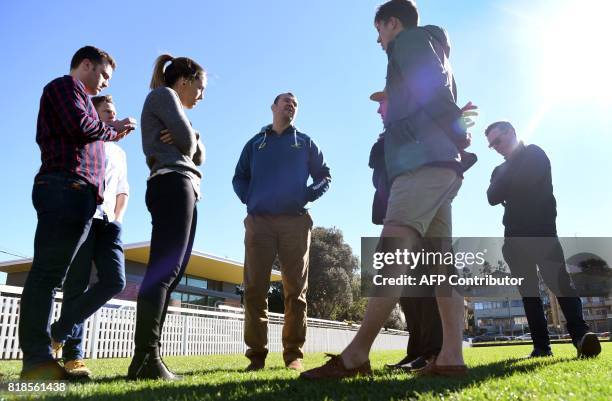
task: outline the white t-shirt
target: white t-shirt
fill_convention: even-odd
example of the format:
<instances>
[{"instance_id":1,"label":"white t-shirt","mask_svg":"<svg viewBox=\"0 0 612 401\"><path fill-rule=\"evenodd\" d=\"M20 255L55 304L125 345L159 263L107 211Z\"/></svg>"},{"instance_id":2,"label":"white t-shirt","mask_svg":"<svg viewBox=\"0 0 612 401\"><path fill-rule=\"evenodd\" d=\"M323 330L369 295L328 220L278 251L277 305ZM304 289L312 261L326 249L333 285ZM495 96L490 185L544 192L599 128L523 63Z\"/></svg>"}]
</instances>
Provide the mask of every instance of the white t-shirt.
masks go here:
<instances>
[{"instance_id":1,"label":"white t-shirt","mask_svg":"<svg viewBox=\"0 0 612 401\"><path fill-rule=\"evenodd\" d=\"M127 164L125 151L113 142L104 142L106 158L105 180L104 203L98 206L93 218L102 219L105 212L109 221L115 221L115 216L114 212L116 204L116 196L119 194L129 194L129 185L127 179Z\"/></svg>"}]
</instances>

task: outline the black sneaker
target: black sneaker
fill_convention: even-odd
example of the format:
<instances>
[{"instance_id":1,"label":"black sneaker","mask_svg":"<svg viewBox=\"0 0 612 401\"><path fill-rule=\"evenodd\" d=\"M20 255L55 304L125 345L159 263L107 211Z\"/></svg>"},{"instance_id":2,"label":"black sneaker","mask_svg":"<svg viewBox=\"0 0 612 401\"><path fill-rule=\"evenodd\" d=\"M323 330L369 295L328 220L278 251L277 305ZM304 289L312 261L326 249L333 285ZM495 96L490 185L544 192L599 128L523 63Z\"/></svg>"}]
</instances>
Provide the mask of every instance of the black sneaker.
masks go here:
<instances>
[{"instance_id":1,"label":"black sneaker","mask_svg":"<svg viewBox=\"0 0 612 401\"><path fill-rule=\"evenodd\" d=\"M20 380L68 380L72 378L60 364L54 360L43 362L22 370L20 374Z\"/></svg>"},{"instance_id":2,"label":"black sneaker","mask_svg":"<svg viewBox=\"0 0 612 401\"><path fill-rule=\"evenodd\" d=\"M526 356L525 359L537 358L546 357L552 357L553 355L551 349L548 349L534 348L530 354L531 355Z\"/></svg>"},{"instance_id":3,"label":"black sneaker","mask_svg":"<svg viewBox=\"0 0 612 401\"><path fill-rule=\"evenodd\" d=\"M405 371L410 372L417 370L423 369L428 363L428 359L422 356L420 356L414 360L410 362L400 366L401 369Z\"/></svg>"},{"instance_id":4,"label":"black sneaker","mask_svg":"<svg viewBox=\"0 0 612 401\"><path fill-rule=\"evenodd\" d=\"M386 364L384 365L386 369L401 369L403 365L405 365L413 361L415 358L408 356L407 356L398 362L394 364Z\"/></svg>"},{"instance_id":5,"label":"black sneaker","mask_svg":"<svg viewBox=\"0 0 612 401\"><path fill-rule=\"evenodd\" d=\"M582 337L578 343L577 348L577 358L589 358L596 357L601 351L601 346L596 334L589 332Z\"/></svg>"}]
</instances>

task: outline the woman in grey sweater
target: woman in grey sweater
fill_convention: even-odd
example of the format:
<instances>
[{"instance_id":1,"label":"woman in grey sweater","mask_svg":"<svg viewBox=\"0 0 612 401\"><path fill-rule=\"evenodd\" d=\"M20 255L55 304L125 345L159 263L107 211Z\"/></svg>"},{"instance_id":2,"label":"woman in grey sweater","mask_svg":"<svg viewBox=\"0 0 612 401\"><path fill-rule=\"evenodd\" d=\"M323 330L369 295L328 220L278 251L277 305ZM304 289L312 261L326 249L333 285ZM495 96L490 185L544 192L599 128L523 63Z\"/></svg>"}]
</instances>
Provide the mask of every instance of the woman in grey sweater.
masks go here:
<instances>
[{"instance_id":1,"label":"woman in grey sweater","mask_svg":"<svg viewBox=\"0 0 612 401\"><path fill-rule=\"evenodd\" d=\"M159 352L161 335L171 294L184 274L192 249L196 227L197 216L196 203L200 196L201 173L197 167L203 162L205 152L198 132L193 128L184 111L193 108L202 98L207 83L206 72L194 61L185 57L176 58L165 54L156 60L150 87L151 91L145 101L141 117L142 145L151 172L147 182L146 205L152 216L152 230L149 263L138 294L135 339L135 353L128 371L128 379L157 378L174 381L178 377L169 371L161 359Z\"/></svg>"}]
</instances>

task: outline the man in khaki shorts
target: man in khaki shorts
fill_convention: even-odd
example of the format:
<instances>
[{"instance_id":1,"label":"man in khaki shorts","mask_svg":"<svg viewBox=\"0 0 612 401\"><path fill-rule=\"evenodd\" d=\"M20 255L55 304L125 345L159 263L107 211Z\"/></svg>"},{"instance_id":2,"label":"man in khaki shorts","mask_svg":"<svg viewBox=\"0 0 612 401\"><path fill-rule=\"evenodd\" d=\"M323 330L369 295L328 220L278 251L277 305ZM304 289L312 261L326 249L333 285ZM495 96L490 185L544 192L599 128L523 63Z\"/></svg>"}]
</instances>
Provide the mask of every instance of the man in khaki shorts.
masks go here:
<instances>
[{"instance_id":1,"label":"man in khaki shorts","mask_svg":"<svg viewBox=\"0 0 612 401\"><path fill-rule=\"evenodd\" d=\"M420 250L421 238L432 235L432 229L449 245L452 232L451 203L461 185L463 168L460 151L470 145L471 138L461 123L461 110L455 103L454 83L448 58L450 47L445 31L435 26L418 27L418 13L415 4L407 0L391 0L379 7L374 20L379 42L388 55L386 92L388 100L388 108L385 120L385 161L388 177L392 183L386 217L381 237L384 252L393 250L389 243L401 243L401 249ZM334 356L323 366L302 373L301 377L308 379L340 378L371 374L369 352L376 337L398 300L398 296L370 298L361 327L352 341L340 355ZM443 297L439 286L435 291L443 328L443 344L440 353L417 373L424 375L459 376L468 373L462 355L463 297L453 290Z\"/></svg>"}]
</instances>

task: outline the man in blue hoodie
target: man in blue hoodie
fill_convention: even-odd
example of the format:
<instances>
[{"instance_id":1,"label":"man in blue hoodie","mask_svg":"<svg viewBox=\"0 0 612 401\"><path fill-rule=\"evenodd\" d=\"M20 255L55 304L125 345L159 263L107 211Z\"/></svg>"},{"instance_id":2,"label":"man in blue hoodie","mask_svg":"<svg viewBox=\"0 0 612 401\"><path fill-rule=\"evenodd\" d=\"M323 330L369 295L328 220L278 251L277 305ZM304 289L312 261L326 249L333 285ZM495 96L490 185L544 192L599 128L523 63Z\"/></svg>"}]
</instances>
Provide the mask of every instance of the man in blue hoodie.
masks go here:
<instances>
[{"instance_id":1,"label":"man in blue hoodie","mask_svg":"<svg viewBox=\"0 0 612 401\"><path fill-rule=\"evenodd\" d=\"M245 263L244 276L245 342L248 348L246 355L251 361L246 370L259 370L264 367L267 354L267 297L272 266L277 256L280 263L284 293L285 319L282 336L284 362L289 369L302 370L303 346L306 336L306 299L309 257L310 235L313 222L304 206L309 202L313 202L327 191L331 179L330 172L319 149L312 139L300 132L292 125L298 109L298 103L295 96L290 92L277 95L272 105L273 123L266 126L246 144L238 161L233 179L233 187L240 200L247 205L247 216L245 220ZM313 181L311 185L307 185L310 176Z\"/></svg>"}]
</instances>

